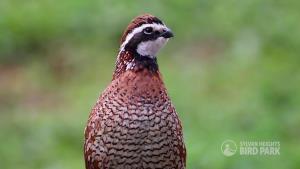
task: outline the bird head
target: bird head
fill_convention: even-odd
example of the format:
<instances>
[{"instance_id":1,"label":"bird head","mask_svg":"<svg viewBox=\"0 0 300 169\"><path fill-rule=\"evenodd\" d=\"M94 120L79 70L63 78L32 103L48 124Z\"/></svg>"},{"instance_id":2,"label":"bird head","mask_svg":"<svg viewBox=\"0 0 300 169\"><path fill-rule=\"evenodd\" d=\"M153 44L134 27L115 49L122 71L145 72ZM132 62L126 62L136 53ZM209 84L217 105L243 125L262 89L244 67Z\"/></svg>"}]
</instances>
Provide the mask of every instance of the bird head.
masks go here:
<instances>
[{"instance_id":1,"label":"bird head","mask_svg":"<svg viewBox=\"0 0 300 169\"><path fill-rule=\"evenodd\" d=\"M155 58L158 52L167 42L169 38L173 37L173 33L161 20L156 17L149 14L144 14L137 17L131 21L126 30L125 30L121 39L121 44L120 51L129 51L142 57Z\"/></svg>"}]
</instances>

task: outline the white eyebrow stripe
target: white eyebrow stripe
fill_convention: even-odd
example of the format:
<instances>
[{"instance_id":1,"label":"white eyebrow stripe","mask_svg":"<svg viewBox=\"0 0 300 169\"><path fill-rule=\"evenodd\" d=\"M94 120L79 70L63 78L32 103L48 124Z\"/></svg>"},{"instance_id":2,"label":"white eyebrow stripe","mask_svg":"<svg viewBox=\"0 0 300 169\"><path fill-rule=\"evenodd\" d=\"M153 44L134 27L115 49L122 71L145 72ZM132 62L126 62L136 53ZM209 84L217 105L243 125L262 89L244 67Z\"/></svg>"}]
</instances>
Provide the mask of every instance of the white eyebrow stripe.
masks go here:
<instances>
[{"instance_id":1,"label":"white eyebrow stripe","mask_svg":"<svg viewBox=\"0 0 300 169\"><path fill-rule=\"evenodd\" d=\"M126 36L125 40L122 44L120 48L120 52L123 51L126 45L129 41L135 34L140 32L143 31L144 28L148 27L152 27L156 30L163 29L161 28L167 29L167 27L166 26L162 24L153 23L151 24L144 24L139 27L138 27L134 29L133 30L133 31Z\"/></svg>"}]
</instances>

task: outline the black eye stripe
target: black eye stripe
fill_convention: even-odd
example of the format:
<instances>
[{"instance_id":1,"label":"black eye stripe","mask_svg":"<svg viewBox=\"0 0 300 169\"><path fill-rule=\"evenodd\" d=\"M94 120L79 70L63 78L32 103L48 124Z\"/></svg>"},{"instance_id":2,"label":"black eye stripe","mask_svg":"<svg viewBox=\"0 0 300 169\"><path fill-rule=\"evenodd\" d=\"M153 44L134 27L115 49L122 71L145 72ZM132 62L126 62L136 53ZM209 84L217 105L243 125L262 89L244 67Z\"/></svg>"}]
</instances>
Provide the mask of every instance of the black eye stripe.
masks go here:
<instances>
[{"instance_id":1,"label":"black eye stripe","mask_svg":"<svg viewBox=\"0 0 300 169\"><path fill-rule=\"evenodd\" d=\"M138 45L142 42L151 41L155 40L160 37L161 32L158 30L160 27L159 27L156 29L155 25L153 28L150 24L148 27L148 24L146 28L145 26L140 32L136 32L129 40L127 44L124 45L124 49L126 50L135 51ZM163 31L165 29L162 29L162 30ZM161 27L162 28L164 27Z\"/></svg>"}]
</instances>

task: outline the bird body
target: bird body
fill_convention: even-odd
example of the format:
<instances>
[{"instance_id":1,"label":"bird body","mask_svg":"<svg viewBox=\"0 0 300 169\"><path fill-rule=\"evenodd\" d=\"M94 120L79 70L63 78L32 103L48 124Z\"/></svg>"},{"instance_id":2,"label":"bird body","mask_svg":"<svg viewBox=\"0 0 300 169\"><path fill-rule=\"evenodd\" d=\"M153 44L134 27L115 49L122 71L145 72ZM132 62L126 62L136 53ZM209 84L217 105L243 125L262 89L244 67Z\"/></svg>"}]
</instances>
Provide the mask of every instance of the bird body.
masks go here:
<instances>
[{"instance_id":1,"label":"bird body","mask_svg":"<svg viewBox=\"0 0 300 169\"><path fill-rule=\"evenodd\" d=\"M146 54L157 53L154 45L161 45L165 42L158 42L157 39L153 39L151 44L147 45L147 41L140 42L134 46L135 50L129 49L125 43L129 44L136 35L132 35L131 39L127 40L124 37L116 64L116 68L113 76L113 80L101 95L91 112L85 131L85 141L84 150L86 165L86 169L128 169L140 169L144 168L155 169L161 168L162 169L185 169L185 158L186 154L183 139L181 123L168 95L157 65L156 57L152 57L140 55L140 53ZM133 22L141 18L148 22L140 25L151 24L150 20L157 17L150 15L145 15L137 17ZM124 36L128 37L130 33L125 31ZM147 53L146 49L153 50ZM144 42L144 46L138 46ZM134 27L135 30L141 27ZM141 48L140 52L136 49ZM170 39L169 36L163 35Z\"/></svg>"}]
</instances>

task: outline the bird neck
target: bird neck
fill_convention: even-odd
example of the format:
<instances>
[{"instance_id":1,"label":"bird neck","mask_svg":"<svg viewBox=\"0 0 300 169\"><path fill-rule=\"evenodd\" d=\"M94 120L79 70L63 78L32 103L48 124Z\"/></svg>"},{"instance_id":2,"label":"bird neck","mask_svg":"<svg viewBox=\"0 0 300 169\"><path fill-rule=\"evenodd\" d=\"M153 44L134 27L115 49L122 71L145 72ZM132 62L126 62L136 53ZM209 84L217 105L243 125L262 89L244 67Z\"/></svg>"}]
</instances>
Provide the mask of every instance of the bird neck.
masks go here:
<instances>
[{"instance_id":1,"label":"bird neck","mask_svg":"<svg viewBox=\"0 0 300 169\"><path fill-rule=\"evenodd\" d=\"M121 51L118 56L117 58L115 72L114 70L113 79L114 79L118 78L120 75L127 71L131 71L136 72L145 70L155 75L157 75L159 74L159 70L156 57L152 57L144 56L139 55L139 54L128 51Z\"/></svg>"}]
</instances>

